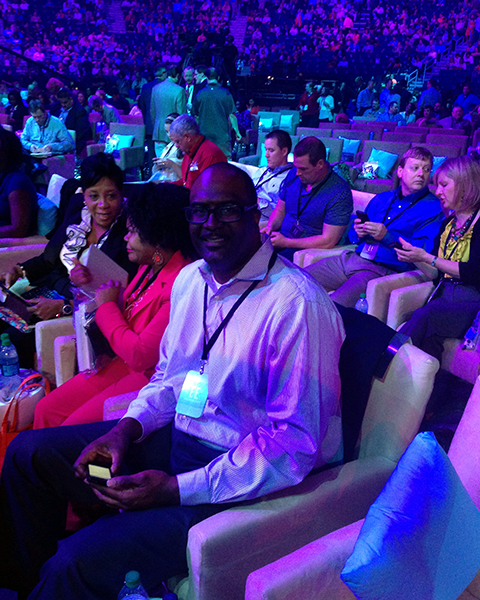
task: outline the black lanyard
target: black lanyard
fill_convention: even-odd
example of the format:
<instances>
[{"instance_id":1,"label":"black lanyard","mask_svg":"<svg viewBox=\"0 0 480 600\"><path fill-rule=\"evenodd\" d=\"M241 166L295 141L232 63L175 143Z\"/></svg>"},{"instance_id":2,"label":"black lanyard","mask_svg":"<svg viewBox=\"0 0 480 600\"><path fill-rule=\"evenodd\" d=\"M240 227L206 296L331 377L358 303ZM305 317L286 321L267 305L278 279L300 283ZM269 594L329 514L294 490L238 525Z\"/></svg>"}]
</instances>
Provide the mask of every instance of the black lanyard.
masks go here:
<instances>
[{"instance_id":1,"label":"black lanyard","mask_svg":"<svg viewBox=\"0 0 480 600\"><path fill-rule=\"evenodd\" d=\"M419 202L425 198L430 192L428 188L427 188L424 194L423 194L412 202L404 209L392 218L388 224L389 227L394 221L398 219L408 210L413 207ZM393 207L393 205L396 200L401 201L396 192L383 218L382 223L384 224L386 220L388 215Z\"/></svg>"},{"instance_id":2,"label":"black lanyard","mask_svg":"<svg viewBox=\"0 0 480 600\"><path fill-rule=\"evenodd\" d=\"M269 178L264 181L263 180L264 176L268 173L268 169L262 174L258 181L255 185L255 190L257 190L261 187L263 186L271 180L287 171L291 170L294 166L287 166L286 168L276 173L271 174Z\"/></svg>"},{"instance_id":3,"label":"black lanyard","mask_svg":"<svg viewBox=\"0 0 480 600\"><path fill-rule=\"evenodd\" d=\"M189 174L192 163L200 147L204 142L206 138L205 139L205 135L202 140L191 157L187 168L186 175L184 179L184 184L185 184L188 178L188 174Z\"/></svg>"},{"instance_id":4,"label":"black lanyard","mask_svg":"<svg viewBox=\"0 0 480 600\"><path fill-rule=\"evenodd\" d=\"M327 181L330 177L333 172L331 168L326 177L309 192L307 196L307 199L303 207L301 207L302 191L302 183L300 186L300 190L298 195L297 206L297 213L296 220L298 225L301 216L305 211L313 197L315 196L320 189Z\"/></svg>"},{"instance_id":5,"label":"black lanyard","mask_svg":"<svg viewBox=\"0 0 480 600\"><path fill-rule=\"evenodd\" d=\"M206 321L207 305L208 287L205 283L204 298L203 323L204 333L203 346L202 361L206 361L210 351L216 342L221 333L233 316L239 307L248 296L256 287L260 282L260 280L254 280L251 284L237 300L207 343L207 330ZM277 256L276 252L273 252L268 264L267 275L276 261Z\"/></svg>"}]
</instances>

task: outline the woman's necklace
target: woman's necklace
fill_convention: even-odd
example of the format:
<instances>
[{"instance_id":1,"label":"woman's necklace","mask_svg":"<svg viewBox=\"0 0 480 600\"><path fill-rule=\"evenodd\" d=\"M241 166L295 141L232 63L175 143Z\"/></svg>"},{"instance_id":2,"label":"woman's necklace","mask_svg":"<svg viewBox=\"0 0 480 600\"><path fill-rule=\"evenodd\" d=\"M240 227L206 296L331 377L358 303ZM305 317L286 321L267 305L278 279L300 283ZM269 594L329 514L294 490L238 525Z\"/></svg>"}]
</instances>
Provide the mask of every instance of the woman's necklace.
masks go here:
<instances>
[{"instance_id":1,"label":"woman's necklace","mask_svg":"<svg viewBox=\"0 0 480 600\"><path fill-rule=\"evenodd\" d=\"M455 214L452 220L452 227L451 231L453 240L456 241L463 237L470 227L478 211L476 211L469 216L462 226L458 227L457 224L457 215Z\"/></svg>"}]
</instances>

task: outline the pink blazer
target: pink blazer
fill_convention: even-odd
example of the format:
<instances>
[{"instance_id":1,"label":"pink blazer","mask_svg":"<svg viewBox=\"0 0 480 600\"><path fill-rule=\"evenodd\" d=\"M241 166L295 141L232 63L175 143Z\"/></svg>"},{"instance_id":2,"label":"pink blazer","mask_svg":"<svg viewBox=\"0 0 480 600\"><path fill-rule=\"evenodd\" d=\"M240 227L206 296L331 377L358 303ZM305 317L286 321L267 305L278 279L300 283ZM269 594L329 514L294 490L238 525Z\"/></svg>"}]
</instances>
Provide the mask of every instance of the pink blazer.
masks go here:
<instances>
[{"instance_id":1,"label":"pink blazer","mask_svg":"<svg viewBox=\"0 0 480 600\"><path fill-rule=\"evenodd\" d=\"M96 311L96 322L117 355L126 362L133 371L144 372L146 376L150 377L159 357L159 345L169 319L171 290L175 279L182 268L191 261L184 258L180 252L176 252L170 260L160 272L157 278L144 295L139 303L133 310L128 323L115 302L108 302L101 305ZM148 266L141 267L137 274L124 292L124 303L132 292L137 282Z\"/></svg>"}]
</instances>

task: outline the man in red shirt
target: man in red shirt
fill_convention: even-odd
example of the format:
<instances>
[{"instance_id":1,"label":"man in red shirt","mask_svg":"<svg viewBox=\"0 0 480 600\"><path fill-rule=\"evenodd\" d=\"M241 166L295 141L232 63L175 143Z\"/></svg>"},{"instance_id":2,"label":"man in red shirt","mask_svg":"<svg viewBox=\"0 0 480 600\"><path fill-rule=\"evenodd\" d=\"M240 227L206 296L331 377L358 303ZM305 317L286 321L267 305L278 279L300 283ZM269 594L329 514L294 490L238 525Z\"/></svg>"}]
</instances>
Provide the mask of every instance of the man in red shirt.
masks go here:
<instances>
[{"instance_id":1,"label":"man in red shirt","mask_svg":"<svg viewBox=\"0 0 480 600\"><path fill-rule=\"evenodd\" d=\"M222 162L227 162L227 158L217 145L205 138L201 133L198 125L194 117L184 114L176 118L170 126L169 136L171 140L184 154L183 162L181 166L182 178L174 183L176 183L190 189L193 183L200 173L211 165Z\"/></svg>"},{"instance_id":2,"label":"man in red shirt","mask_svg":"<svg viewBox=\"0 0 480 600\"><path fill-rule=\"evenodd\" d=\"M318 106L319 91L314 87L313 82L306 82L305 91L300 98L298 106L301 113L301 126L306 127L318 127L319 121L319 104Z\"/></svg>"}]
</instances>

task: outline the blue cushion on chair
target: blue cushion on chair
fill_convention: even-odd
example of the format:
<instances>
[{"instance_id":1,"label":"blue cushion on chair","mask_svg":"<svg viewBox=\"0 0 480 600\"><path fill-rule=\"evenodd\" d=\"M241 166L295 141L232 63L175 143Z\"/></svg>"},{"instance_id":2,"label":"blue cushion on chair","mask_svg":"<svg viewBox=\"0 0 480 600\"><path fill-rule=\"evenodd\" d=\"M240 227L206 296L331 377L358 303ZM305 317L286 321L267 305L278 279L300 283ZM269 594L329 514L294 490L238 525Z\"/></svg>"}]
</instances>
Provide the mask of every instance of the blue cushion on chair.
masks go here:
<instances>
[{"instance_id":1,"label":"blue cushion on chair","mask_svg":"<svg viewBox=\"0 0 480 600\"><path fill-rule=\"evenodd\" d=\"M433 176L435 172L439 167L447 158L448 157L440 156L434 156L433 159L433 163L431 172L431 176Z\"/></svg>"},{"instance_id":2,"label":"blue cushion on chair","mask_svg":"<svg viewBox=\"0 0 480 600\"><path fill-rule=\"evenodd\" d=\"M346 162L350 162L354 160L354 155L357 153L361 143L361 140L357 140L345 138L339 135L339 139L344 141L342 153L341 160Z\"/></svg>"},{"instance_id":3,"label":"blue cushion on chair","mask_svg":"<svg viewBox=\"0 0 480 600\"><path fill-rule=\"evenodd\" d=\"M432 433L426 432L417 435L406 451L380 494L369 510L353 552L342 571L341 578L359 600L455 600L471 582L480 568L480 513L465 489L450 461Z\"/></svg>"},{"instance_id":4,"label":"blue cushion on chair","mask_svg":"<svg viewBox=\"0 0 480 600\"><path fill-rule=\"evenodd\" d=\"M375 148L372 148L370 156L366 162L378 162L379 167L378 172L378 176L382 179L387 178L397 159L398 155Z\"/></svg>"}]
</instances>

